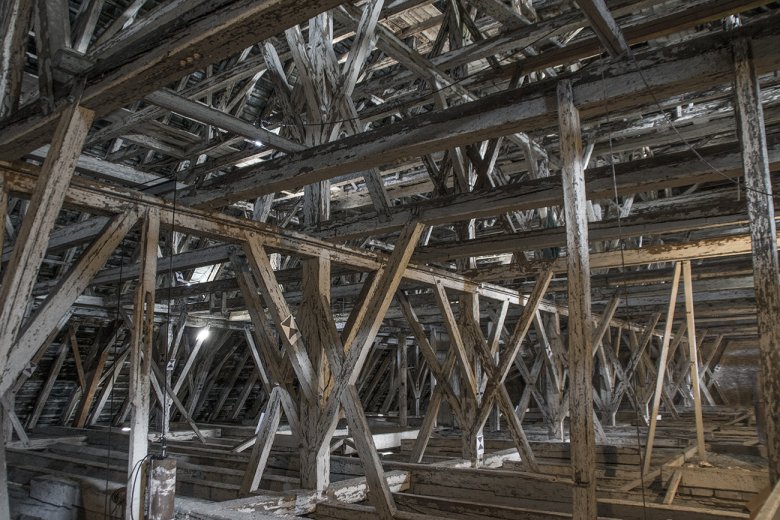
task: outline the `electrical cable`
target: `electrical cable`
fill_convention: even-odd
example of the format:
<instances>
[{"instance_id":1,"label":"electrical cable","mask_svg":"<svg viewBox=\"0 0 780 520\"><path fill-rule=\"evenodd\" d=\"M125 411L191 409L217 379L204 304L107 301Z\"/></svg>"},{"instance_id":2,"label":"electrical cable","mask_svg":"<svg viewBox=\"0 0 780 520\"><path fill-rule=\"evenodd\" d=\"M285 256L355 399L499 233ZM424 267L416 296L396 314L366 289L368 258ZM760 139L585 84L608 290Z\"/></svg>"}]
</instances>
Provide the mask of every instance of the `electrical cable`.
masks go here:
<instances>
[{"instance_id":1,"label":"electrical cable","mask_svg":"<svg viewBox=\"0 0 780 520\"><path fill-rule=\"evenodd\" d=\"M173 260L175 252L175 223L177 204L177 199L178 189L174 182L174 188L172 206L172 214L169 238L169 246L170 250L168 272L168 290L167 313L168 329L166 335L166 339L171 338L172 322L172 291L175 281L175 277L173 267ZM174 369L170 366L171 360L171 350L174 346L166 341L165 348L165 368L163 385L163 402L161 403L163 408L163 423L161 445L161 454L162 458L167 458L167 443L168 431L170 424L170 412L168 402L168 375ZM180 323L178 327L184 327L184 323ZM173 399L173 395L169 398Z\"/></svg>"},{"instance_id":2,"label":"electrical cable","mask_svg":"<svg viewBox=\"0 0 780 520\"><path fill-rule=\"evenodd\" d=\"M646 90L659 110L663 115L668 125L677 136L694 155L713 172L736 185L738 190L742 189L739 178L733 178L716 167L699 152L681 133L665 109L664 109L646 77L633 52L630 48L627 55L631 60ZM744 189L750 191L766 196L771 197L772 195L764 191L749 187L745 184Z\"/></svg>"},{"instance_id":3,"label":"electrical cable","mask_svg":"<svg viewBox=\"0 0 780 520\"><path fill-rule=\"evenodd\" d=\"M609 161L612 175L614 202L617 214L618 236L618 246L620 247L621 265L622 272L626 273L625 250L625 243L622 228L622 209L620 205L617 184L617 177L614 159L613 139L610 121L610 114L609 105L605 102L609 149ZM644 467L643 454L641 444L641 436L639 428L639 412L636 401L634 407L636 417L635 424L635 428L637 447L639 454L640 481L641 483L643 520L647 520L647 509L646 486L643 469ZM628 324L633 322L628 291L628 283L622 284L622 288ZM606 79L602 69L602 84L605 101L606 101ZM617 338L618 346L622 342L622 336ZM625 380L624 383L627 388L631 381ZM616 355L616 362L619 363L619 359ZM638 344L638 348L643 347ZM628 377L628 373L623 375Z\"/></svg>"}]
</instances>

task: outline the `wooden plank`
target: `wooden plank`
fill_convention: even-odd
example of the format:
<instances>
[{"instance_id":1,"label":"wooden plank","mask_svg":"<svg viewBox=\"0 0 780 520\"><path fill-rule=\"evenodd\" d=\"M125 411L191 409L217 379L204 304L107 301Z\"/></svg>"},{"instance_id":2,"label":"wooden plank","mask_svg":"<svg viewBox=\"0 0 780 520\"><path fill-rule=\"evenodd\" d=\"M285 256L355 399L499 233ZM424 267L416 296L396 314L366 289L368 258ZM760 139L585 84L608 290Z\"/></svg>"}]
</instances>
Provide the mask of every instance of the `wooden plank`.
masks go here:
<instances>
[{"instance_id":1,"label":"wooden plank","mask_svg":"<svg viewBox=\"0 0 780 520\"><path fill-rule=\"evenodd\" d=\"M774 206L772 195L772 180L768 169L767 146L761 96L756 67L756 52L761 52L745 38L740 38L734 44L735 72L735 90L740 141L742 145L752 249L753 271L762 376L762 393L764 401L765 419L763 423L766 430L771 483L775 485L780 479L780 433L776 419L780 414L780 325L777 318L780 313L780 265L775 241L776 229Z\"/></svg>"},{"instance_id":2,"label":"wooden plank","mask_svg":"<svg viewBox=\"0 0 780 520\"><path fill-rule=\"evenodd\" d=\"M39 392L34 408L27 421L27 427L31 429L35 428L49 397L69 350L67 345L60 345L59 352L51 368L48 376L42 388Z\"/></svg>"},{"instance_id":3,"label":"wooden plank","mask_svg":"<svg viewBox=\"0 0 780 520\"><path fill-rule=\"evenodd\" d=\"M683 280L685 291L685 312L687 327L687 333L689 352L690 368L691 388L693 395L698 454L700 460L706 461L706 448L704 440L704 430L701 400L701 395L699 385L699 370L696 337L692 282L690 261L682 261Z\"/></svg>"},{"instance_id":4,"label":"wooden plank","mask_svg":"<svg viewBox=\"0 0 780 520\"><path fill-rule=\"evenodd\" d=\"M9 359L13 344L17 338L24 318L24 311L29 300L44 256L49 234L53 227L65 197L66 190L74 171L76 161L93 118L93 113L72 104L61 118L52 145L52 153L47 158L42 167L24 219L18 233L21 239L17 241L5 272L0 290L0 323L4 324L0 337L0 365L4 366L3 376L0 380L0 396L10 385L8 374L16 374L19 367L11 369Z\"/></svg>"},{"instance_id":5,"label":"wooden plank","mask_svg":"<svg viewBox=\"0 0 780 520\"><path fill-rule=\"evenodd\" d=\"M597 517L596 498L596 482L594 470L595 442L593 419L593 395L592 326L590 296L590 271L584 171L579 111L574 103L574 95L570 80L559 81L557 88L563 187L567 234L567 254L569 323L568 327L570 394L570 428L573 477L575 485L573 491L573 519L593 520Z\"/></svg>"},{"instance_id":6,"label":"wooden plank","mask_svg":"<svg viewBox=\"0 0 780 520\"><path fill-rule=\"evenodd\" d=\"M265 469L279 424L281 417L281 387L275 387L271 393L264 412L262 413L257 428L258 433L249 461L248 467L241 484L241 494L248 494L258 489L262 475Z\"/></svg>"},{"instance_id":7,"label":"wooden plank","mask_svg":"<svg viewBox=\"0 0 780 520\"><path fill-rule=\"evenodd\" d=\"M156 268L160 221L158 211L148 210L144 218L140 246L141 276L135 291L131 340L129 395L131 414L130 431L129 435L127 495L125 511L125 520L132 520L142 518L143 511L144 469L148 451L148 439L150 404L150 377L153 360L152 350L154 329L154 297L156 281Z\"/></svg>"}]
</instances>

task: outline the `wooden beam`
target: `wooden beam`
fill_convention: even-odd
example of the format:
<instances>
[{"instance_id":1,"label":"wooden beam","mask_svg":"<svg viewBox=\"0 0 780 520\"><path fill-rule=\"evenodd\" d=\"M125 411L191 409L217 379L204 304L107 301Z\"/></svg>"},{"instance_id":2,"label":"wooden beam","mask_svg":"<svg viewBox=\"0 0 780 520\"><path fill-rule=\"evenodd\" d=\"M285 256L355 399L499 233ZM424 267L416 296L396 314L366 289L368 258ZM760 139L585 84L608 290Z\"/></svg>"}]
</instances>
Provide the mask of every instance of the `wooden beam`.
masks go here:
<instances>
[{"instance_id":1,"label":"wooden beam","mask_svg":"<svg viewBox=\"0 0 780 520\"><path fill-rule=\"evenodd\" d=\"M408 425L408 387L407 383L408 373L408 352L405 333L402 332L397 335L398 349L398 373L399 383L398 388L399 426L405 429Z\"/></svg>"},{"instance_id":2,"label":"wooden beam","mask_svg":"<svg viewBox=\"0 0 780 520\"><path fill-rule=\"evenodd\" d=\"M681 272L681 264L676 262L671 288L671 292L666 317L664 332L660 354L658 360L658 365L653 403L650 415L650 422L646 446L643 469L642 470L644 475L649 473L652 460L652 454L658 415L667 367L669 350L678 291Z\"/></svg>"},{"instance_id":3,"label":"wooden beam","mask_svg":"<svg viewBox=\"0 0 780 520\"><path fill-rule=\"evenodd\" d=\"M254 237L249 237L245 247L245 253L259 284L265 301L271 314L297 376L303 393L310 400L314 400L317 382L313 368L300 337L299 327L286 301L274 274L273 268L262 244Z\"/></svg>"},{"instance_id":4,"label":"wooden beam","mask_svg":"<svg viewBox=\"0 0 780 520\"><path fill-rule=\"evenodd\" d=\"M202 192L184 198L187 204L203 207L219 207L231 202L292 188L359 171L413 156L419 156L530 128L542 128L554 125L555 115L546 93L541 92L530 95L521 88L504 92L450 108L418 116L371 131L266 162L260 166L252 167L214 182ZM641 74L650 80L651 89L647 89L635 68L628 71L616 66L609 70L605 81L599 74L597 80L585 73L574 73L575 97L585 118L602 116L607 110L616 111L653 104L655 95L672 96L725 83L732 77L732 58L726 37L703 38L695 46L687 42L685 49L664 50L663 55L651 53L637 58L645 63ZM756 69L761 73L777 70L780 54L777 50L780 37L753 35L757 51Z\"/></svg>"},{"instance_id":5,"label":"wooden beam","mask_svg":"<svg viewBox=\"0 0 780 520\"><path fill-rule=\"evenodd\" d=\"M746 255L751 253L751 241L749 236L737 234L671 244L658 244L645 247L596 253L591 254L591 269L617 268L617 267L713 258ZM478 271L468 272L475 280L494 281L530 276L540 268L550 268L556 273L566 272L566 256L552 261L532 262L525 266L513 265L484 268ZM780 245L780 234L776 240Z\"/></svg>"},{"instance_id":6,"label":"wooden beam","mask_svg":"<svg viewBox=\"0 0 780 520\"><path fill-rule=\"evenodd\" d=\"M281 394L284 390L278 386L273 389L257 427L257 435L249 461L249 467L254 469L246 472L242 481L240 490L242 494L247 494L258 489L262 475L264 471L281 417Z\"/></svg>"},{"instance_id":7,"label":"wooden beam","mask_svg":"<svg viewBox=\"0 0 780 520\"><path fill-rule=\"evenodd\" d=\"M706 448L704 440L704 429L701 402L701 397L699 381L699 370L694 311L693 298L693 293L690 260L682 261L683 280L685 291L685 312L687 327L687 334L689 353L691 387L694 403L695 422L697 438L697 449L700 460L706 461Z\"/></svg>"},{"instance_id":8,"label":"wooden beam","mask_svg":"<svg viewBox=\"0 0 780 520\"><path fill-rule=\"evenodd\" d=\"M776 484L780 478L780 382L780 281L774 205L772 195L772 183L768 167L767 146L760 90L755 63L755 53L760 51L745 38L739 38L734 45L735 70L736 75L735 88L739 133L742 145L746 193L750 223L754 281L762 376L762 394L764 401L765 418L763 422L766 429L771 483Z\"/></svg>"},{"instance_id":9,"label":"wooden beam","mask_svg":"<svg viewBox=\"0 0 780 520\"><path fill-rule=\"evenodd\" d=\"M206 65L226 58L295 24L303 22L316 14L332 8L339 4L339 0L296 0L289 2L258 3L250 0L232 0L218 10L208 7L207 2L200 2L202 16L171 32L170 24L186 15L180 10L171 13L165 25L156 26L154 19L143 27L144 34L138 30L124 31L95 49L88 56L97 64L86 72L87 84L82 101L84 106L95 111L98 117L104 116L192 72L203 69ZM24 120L4 125L0 147L0 153L17 157L42 145L51 138L58 111L48 116L36 111ZM142 48L143 52L126 52L133 46ZM149 33L159 38L149 38ZM212 9L210 15L204 9Z\"/></svg>"},{"instance_id":10,"label":"wooden beam","mask_svg":"<svg viewBox=\"0 0 780 520\"><path fill-rule=\"evenodd\" d=\"M8 479L6 459L6 443L13 440L7 436L4 424L0 424L0 516L2 518L11 518L10 512ZM1 404L0 406L0 423L5 423L5 412Z\"/></svg>"},{"instance_id":11,"label":"wooden beam","mask_svg":"<svg viewBox=\"0 0 780 520\"><path fill-rule=\"evenodd\" d=\"M33 10L34 0L11 0L4 3L0 13L0 22L2 26L0 44L0 120L15 112L19 105L22 81L24 71L25 47Z\"/></svg>"},{"instance_id":12,"label":"wooden beam","mask_svg":"<svg viewBox=\"0 0 780 520\"><path fill-rule=\"evenodd\" d=\"M57 327L72 305L83 292L97 272L105 263L140 217L136 210L113 217L106 225L102 233L85 251L64 277L59 281L22 330L11 351L7 363L2 370L0 380L0 395L4 394L26 367L33 355Z\"/></svg>"},{"instance_id":13,"label":"wooden beam","mask_svg":"<svg viewBox=\"0 0 780 520\"><path fill-rule=\"evenodd\" d=\"M68 344L62 344L51 368L48 376L42 388L39 392L34 408L27 421L27 427L30 429L35 428L44 408L48 402L49 396L53 388L69 350Z\"/></svg>"},{"instance_id":14,"label":"wooden beam","mask_svg":"<svg viewBox=\"0 0 780 520\"><path fill-rule=\"evenodd\" d=\"M125 520L135 520L143 517L143 500L145 485L144 470L148 452L148 438L150 403L150 382L151 366L154 361L152 351L154 327L154 297L156 281L156 268L160 219L159 212L151 209L146 212L142 228L140 251L141 273L135 293L131 339L129 395L131 407L131 428L129 436L127 496L125 511Z\"/></svg>"},{"instance_id":15,"label":"wooden beam","mask_svg":"<svg viewBox=\"0 0 780 520\"><path fill-rule=\"evenodd\" d=\"M147 95L145 99L153 104L184 116L206 124L212 125L243 137L256 143L259 142L266 146L285 152L300 151L306 149L304 145L289 140L261 127L257 127L238 118L203 104L191 100L168 89L164 89Z\"/></svg>"},{"instance_id":16,"label":"wooden beam","mask_svg":"<svg viewBox=\"0 0 780 520\"><path fill-rule=\"evenodd\" d=\"M84 0L79 10L76 20L76 24L73 29L72 46L73 50L85 54L89 46L100 16L105 0Z\"/></svg>"},{"instance_id":17,"label":"wooden beam","mask_svg":"<svg viewBox=\"0 0 780 520\"><path fill-rule=\"evenodd\" d=\"M604 0L577 0L577 4L585 14L593 30L609 54L613 57L619 57L629 52L629 47L618 24L613 17Z\"/></svg>"},{"instance_id":18,"label":"wooden beam","mask_svg":"<svg viewBox=\"0 0 780 520\"><path fill-rule=\"evenodd\" d=\"M593 419L593 396L592 325L590 295L590 271L584 171L579 112L575 104L571 81L565 80L559 82L557 88L564 202L567 232L567 255L569 320L568 325L570 396L570 439L574 487L573 492L573 518L579 520L593 520L597 519L595 464L595 438Z\"/></svg>"},{"instance_id":19,"label":"wooden beam","mask_svg":"<svg viewBox=\"0 0 780 520\"><path fill-rule=\"evenodd\" d=\"M12 256L4 274L0 295L0 323L5 324L0 334L0 365L4 366L4 375L0 380L0 388L10 386L11 382L6 381L9 370L9 358L13 344L17 338L23 321L25 308L32 294L32 290L44 257L49 234L53 227L63 202L68 184L73 174L75 164L93 117L90 111L72 105L63 115L54 138L51 155L43 164L26 214L23 220Z\"/></svg>"}]
</instances>

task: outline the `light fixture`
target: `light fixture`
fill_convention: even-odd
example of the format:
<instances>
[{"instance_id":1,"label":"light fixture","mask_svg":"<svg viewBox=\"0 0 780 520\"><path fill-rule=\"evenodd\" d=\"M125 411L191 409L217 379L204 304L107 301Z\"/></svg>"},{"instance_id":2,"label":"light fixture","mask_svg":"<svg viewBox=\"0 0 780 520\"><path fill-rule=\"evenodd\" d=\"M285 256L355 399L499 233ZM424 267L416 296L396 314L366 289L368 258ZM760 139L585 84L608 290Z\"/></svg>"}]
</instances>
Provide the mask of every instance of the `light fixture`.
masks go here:
<instances>
[{"instance_id":1,"label":"light fixture","mask_svg":"<svg viewBox=\"0 0 780 520\"><path fill-rule=\"evenodd\" d=\"M122 430L124 432L128 432L132 429L129 427L123 427Z\"/></svg>"},{"instance_id":2,"label":"light fixture","mask_svg":"<svg viewBox=\"0 0 780 520\"><path fill-rule=\"evenodd\" d=\"M208 327L205 327L199 331L196 338L198 341L202 341L206 340L209 336L210 335L210 331Z\"/></svg>"}]
</instances>

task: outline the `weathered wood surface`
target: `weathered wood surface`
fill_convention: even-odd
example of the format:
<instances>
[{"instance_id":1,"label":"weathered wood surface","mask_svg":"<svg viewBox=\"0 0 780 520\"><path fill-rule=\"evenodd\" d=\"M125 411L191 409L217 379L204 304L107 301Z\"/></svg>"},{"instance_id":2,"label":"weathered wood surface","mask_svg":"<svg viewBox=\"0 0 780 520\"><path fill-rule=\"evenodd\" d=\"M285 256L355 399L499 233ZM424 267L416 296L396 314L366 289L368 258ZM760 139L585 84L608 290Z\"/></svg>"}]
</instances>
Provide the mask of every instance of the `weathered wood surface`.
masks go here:
<instances>
[{"instance_id":1,"label":"weathered wood surface","mask_svg":"<svg viewBox=\"0 0 780 520\"><path fill-rule=\"evenodd\" d=\"M73 174L76 161L93 118L93 113L72 103L63 113L58 125L52 148L54 153L43 164L33 190L30 205L18 233L21 239L17 241L7 267L4 273L0 296L2 303L0 318L3 328L0 332L0 361L4 372L0 382L0 395L4 394L24 367L11 364L9 359L23 323L24 313L45 254L48 236L54 225L65 198L66 188Z\"/></svg>"},{"instance_id":2,"label":"weathered wood surface","mask_svg":"<svg viewBox=\"0 0 780 520\"><path fill-rule=\"evenodd\" d=\"M184 198L187 204L208 207L218 207L229 202L274 192L366 169L402 158L421 155L472 143L479 140L508 134L521 129L548 127L554 125L555 113L547 93L535 93L532 97L521 88L430 114L424 115L269 162L219 182L203 193ZM639 57L645 77L650 78L654 96L670 96L692 90L703 89L729 82L733 76L732 54L726 39L721 37L705 41L659 56ZM574 97L585 118L601 115L608 109L613 111L653 103L653 98L631 64L609 69L609 86L605 89L601 76L596 80L588 74L581 74L573 80ZM753 43L757 50L756 69L759 73L774 70L778 62L776 37L755 35Z\"/></svg>"},{"instance_id":3,"label":"weathered wood surface","mask_svg":"<svg viewBox=\"0 0 780 520\"><path fill-rule=\"evenodd\" d=\"M131 404L130 438L127 477L128 490L125 512L126 520L142 517L145 467L148 451L148 437L151 394L150 379L153 360L152 349L154 326L154 315L153 311L156 280L156 268L160 221L158 212L150 210L144 215L140 256L142 264L142 274L135 291L130 362L130 386L129 393Z\"/></svg>"},{"instance_id":4,"label":"weathered wood surface","mask_svg":"<svg viewBox=\"0 0 780 520\"><path fill-rule=\"evenodd\" d=\"M590 297L590 268L586 208L584 166L582 162L582 143L579 112L576 106L571 83L566 79L558 84L557 92L560 136L561 145L563 189L567 234L567 257L569 320L568 332L570 383L569 413L571 420L572 463L575 486L573 492L573 517L585 520L597 518L594 468L595 438L593 419L593 353L592 349L593 337Z\"/></svg>"},{"instance_id":5,"label":"weathered wood surface","mask_svg":"<svg viewBox=\"0 0 780 520\"><path fill-rule=\"evenodd\" d=\"M106 115L169 83L210 63L230 56L259 41L275 35L279 30L304 21L313 15L336 6L338 2L334 0L319 0L298 2L249 3L236 1L222 3L222 7L209 14L201 4L200 9L184 10L176 3L170 12L163 11L143 24L134 24L131 30L121 32L90 52L88 57L96 64L86 72L88 80L82 100L84 106L95 111L98 117ZM49 116L34 111L24 119L7 122L4 128L0 154L16 157L46 143L52 135L54 122L59 114L59 110ZM170 31L170 24L180 18L190 19L193 23L185 24L175 31Z\"/></svg>"},{"instance_id":6,"label":"weathered wood surface","mask_svg":"<svg viewBox=\"0 0 780 520\"><path fill-rule=\"evenodd\" d=\"M775 242L776 230L774 205L772 197L772 182L769 171L765 130L760 88L757 77L756 53L761 52L744 37L734 43L735 77L735 88L739 133L742 146L753 258L754 281L762 375L762 391L764 403L764 424L766 428L771 480L774 485L780 478L780 400L780 324L778 318L780 311L780 264L778 260L778 249Z\"/></svg>"}]
</instances>

